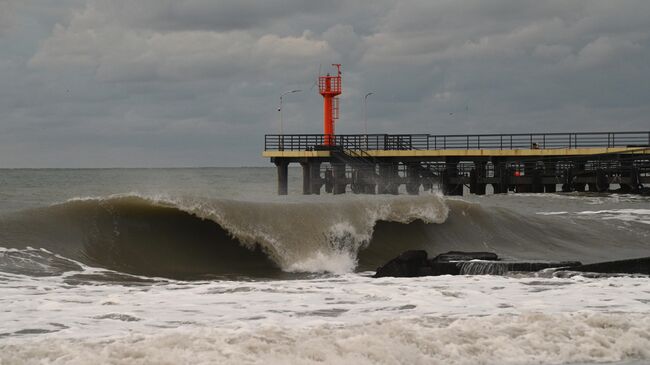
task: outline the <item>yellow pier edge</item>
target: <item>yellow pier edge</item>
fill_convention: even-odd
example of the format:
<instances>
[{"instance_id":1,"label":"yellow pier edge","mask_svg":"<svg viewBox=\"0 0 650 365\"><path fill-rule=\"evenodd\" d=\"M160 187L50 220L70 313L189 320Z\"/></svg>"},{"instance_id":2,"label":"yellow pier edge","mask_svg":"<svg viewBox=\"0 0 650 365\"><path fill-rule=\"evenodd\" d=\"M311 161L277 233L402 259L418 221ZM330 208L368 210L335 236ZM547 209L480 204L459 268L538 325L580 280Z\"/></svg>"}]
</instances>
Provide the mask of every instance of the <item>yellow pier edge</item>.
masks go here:
<instances>
[{"instance_id":1,"label":"yellow pier edge","mask_svg":"<svg viewBox=\"0 0 650 365\"><path fill-rule=\"evenodd\" d=\"M628 147L599 147L595 148L566 148L544 149L452 149L430 150L365 150L363 155L370 157L508 157L561 156L577 156L630 153L631 154L650 154L650 148ZM331 156L330 151L286 151L268 150L263 152L262 156L269 158L327 158Z\"/></svg>"}]
</instances>

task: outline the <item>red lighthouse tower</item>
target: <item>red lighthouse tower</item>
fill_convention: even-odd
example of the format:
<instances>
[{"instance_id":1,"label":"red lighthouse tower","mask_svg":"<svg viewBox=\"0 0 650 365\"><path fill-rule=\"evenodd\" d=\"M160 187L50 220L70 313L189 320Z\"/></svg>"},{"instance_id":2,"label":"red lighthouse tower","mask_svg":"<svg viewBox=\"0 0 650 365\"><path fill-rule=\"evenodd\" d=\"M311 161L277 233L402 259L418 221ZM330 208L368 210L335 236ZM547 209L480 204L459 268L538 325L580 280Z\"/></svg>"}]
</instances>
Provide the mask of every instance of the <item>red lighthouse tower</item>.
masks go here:
<instances>
[{"instance_id":1,"label":"red lighthouse tower","mask_svg":"<svg viewBox=\"0 0 650 365\"><path fill-rule=\"evenodd\" d=\"M324 99L324 146L330 146L334 145L335 126L334 121L335 119L339 119L339 99L338 97L341 93L341 64L331 64L337 68L337 76L331 76L328 74L325 76L319 76L319 91Z\"/></svg>"}]
</instances>

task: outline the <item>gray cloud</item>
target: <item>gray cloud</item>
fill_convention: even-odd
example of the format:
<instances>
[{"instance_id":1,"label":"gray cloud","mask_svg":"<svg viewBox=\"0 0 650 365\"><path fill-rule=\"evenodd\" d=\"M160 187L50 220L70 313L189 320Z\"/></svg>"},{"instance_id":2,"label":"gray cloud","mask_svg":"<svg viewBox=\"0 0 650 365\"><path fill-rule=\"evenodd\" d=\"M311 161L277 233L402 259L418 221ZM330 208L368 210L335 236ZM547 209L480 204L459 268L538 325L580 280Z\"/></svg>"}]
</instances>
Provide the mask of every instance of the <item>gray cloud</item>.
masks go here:
<instances>
[{"instance_id":1,"label":"gray cloud","mask_svg":"<svg viewBox=\"0 0 650 365\"><path fill-rule=\"evenodd\" d=\"M340 133L361 133L361 97L368 91L376 92L368 101L370 132L435 133L473 133L629 129L648 129L650 57L650 3L644 0L496 1L463 0L343 1L308 2L299 0L241 1L66 0L50 6L31 0L18 3L0 0L0 159L0 166L10 167L220 165L265 165L260 155L262 135L278 131L277 101L281 92L296 88L305 90L285 100L285 131L299 133L320 133L321 99L312 86L320 64L324 73L331 62L344 62L344 93L342 97L342 117L337 128Z\"/></svg>"}]
</instances>

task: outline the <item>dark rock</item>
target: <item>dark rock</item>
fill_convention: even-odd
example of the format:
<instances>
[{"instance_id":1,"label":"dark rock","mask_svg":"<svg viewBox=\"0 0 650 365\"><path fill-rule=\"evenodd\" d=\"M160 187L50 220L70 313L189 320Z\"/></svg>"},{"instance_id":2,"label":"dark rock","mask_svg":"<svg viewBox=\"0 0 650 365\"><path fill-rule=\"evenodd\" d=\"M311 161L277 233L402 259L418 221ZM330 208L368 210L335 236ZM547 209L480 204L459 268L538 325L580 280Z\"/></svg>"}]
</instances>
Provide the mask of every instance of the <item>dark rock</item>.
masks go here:
<instances>
[{"instance_id":1,"label":"dark rock","mask_svg":"<svg viewBox=\"0 0 650 365\"><path fill-rule=\"evenodd\" d=\"M516 262L508 263L507 267L507 271L533 272L551 268L571 268L582 265L580 261L566 261L562 262Z\"/></svg>"},{"instance_id":2,"label":"dark rock","mask_svg":"<svg viewBox=\"0 0 650 365\"><path fill-rule=\"evenodd\" d=\"M377 269L377 271L374 277L413 277L422 276L419 271L422 269L426 269L428 266L427 258L428 258L427 252L423 250L411 250L403 253L399 256L389 261L389 262Z\"/></svg>"},{"instance_id":3,"label":"dark rock","mask_svg":"<svg viewBox=\"0 0 650 365\"><path fill-rule=\"evenodd\" d=\"M497 254L489 252L471 252L453 251L449 251L449 252L441 254L432 259L433 262L443 262L460 261L483 260L487 260L494 261L499 260Z\"/></svg>"},{"instance_id":4,"label":"dark rock","mask_svg":"<svg viewBox=\"0 0 650 365\"><path fill-rule=\"evenodd\" d=\"M646 257L644 258L640 258L624 260L605 262L583 265L571 267L570 270L583 272L606 273L637 274L641 274L650 275L650 257Z\"/></svg>"},{"instance_id":5,"label":"dark rock","mask_svg":"<svg viewBox=\"0 0 650 365\"><path fill-rule=\"evenodd\" d=\"M432 274L432 276L447 275L461 275L461 266L456 262L434 262L433 260L429 262Z\"/></svg>"},{"instance_id":6,"label":"dark rock","mask_svg":"<svg viewBox=\"0 0 650 365\"><path fill-rule=\"evenodd\" d=\"M642 274L650 275L650 257L632 259L597 263L584 265L576 261L552 262L519 262L499 261L497 254L486 252L467 252L453 251L441 254L428 261L426 251L418 250L405 252L390 261L378 269L374 277L408 277L450 275L477 275L488 274L497 275L512 271L527 272L533 272L551 268L568 269L572 271L600 273Z\"/></svg>"}]
</instances>

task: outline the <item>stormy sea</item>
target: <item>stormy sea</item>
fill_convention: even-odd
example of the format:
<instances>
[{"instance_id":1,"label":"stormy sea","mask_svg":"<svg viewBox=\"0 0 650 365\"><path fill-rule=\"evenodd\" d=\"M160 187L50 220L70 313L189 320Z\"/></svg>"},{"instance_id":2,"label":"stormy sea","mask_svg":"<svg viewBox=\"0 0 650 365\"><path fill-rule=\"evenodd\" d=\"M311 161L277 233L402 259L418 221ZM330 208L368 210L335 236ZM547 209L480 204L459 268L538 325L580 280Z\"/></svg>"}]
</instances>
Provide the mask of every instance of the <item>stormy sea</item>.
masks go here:
<instances>
[{"instance_id":1,"label":"stormy sea","mask_svg":"<svg viewBox=\"0 0 650 365\"><path fill-rule=\"evenodd\" d=\"M585 263L650 256L650 197L616 194L564 193L445 197L433 191L418 195L300 195L300 171L290 170L289 196L276 196L274 168L199 168L195 169L154 169L0 170L0 364L564 364L650 364L650 279L641 275L602 275L552 270L523 274L397 278L371 278L377 267L408 249L426 250L430 256L452 250L495 252L503 258L519 260L577 260Z\"/></svg>"}]
</instances>

